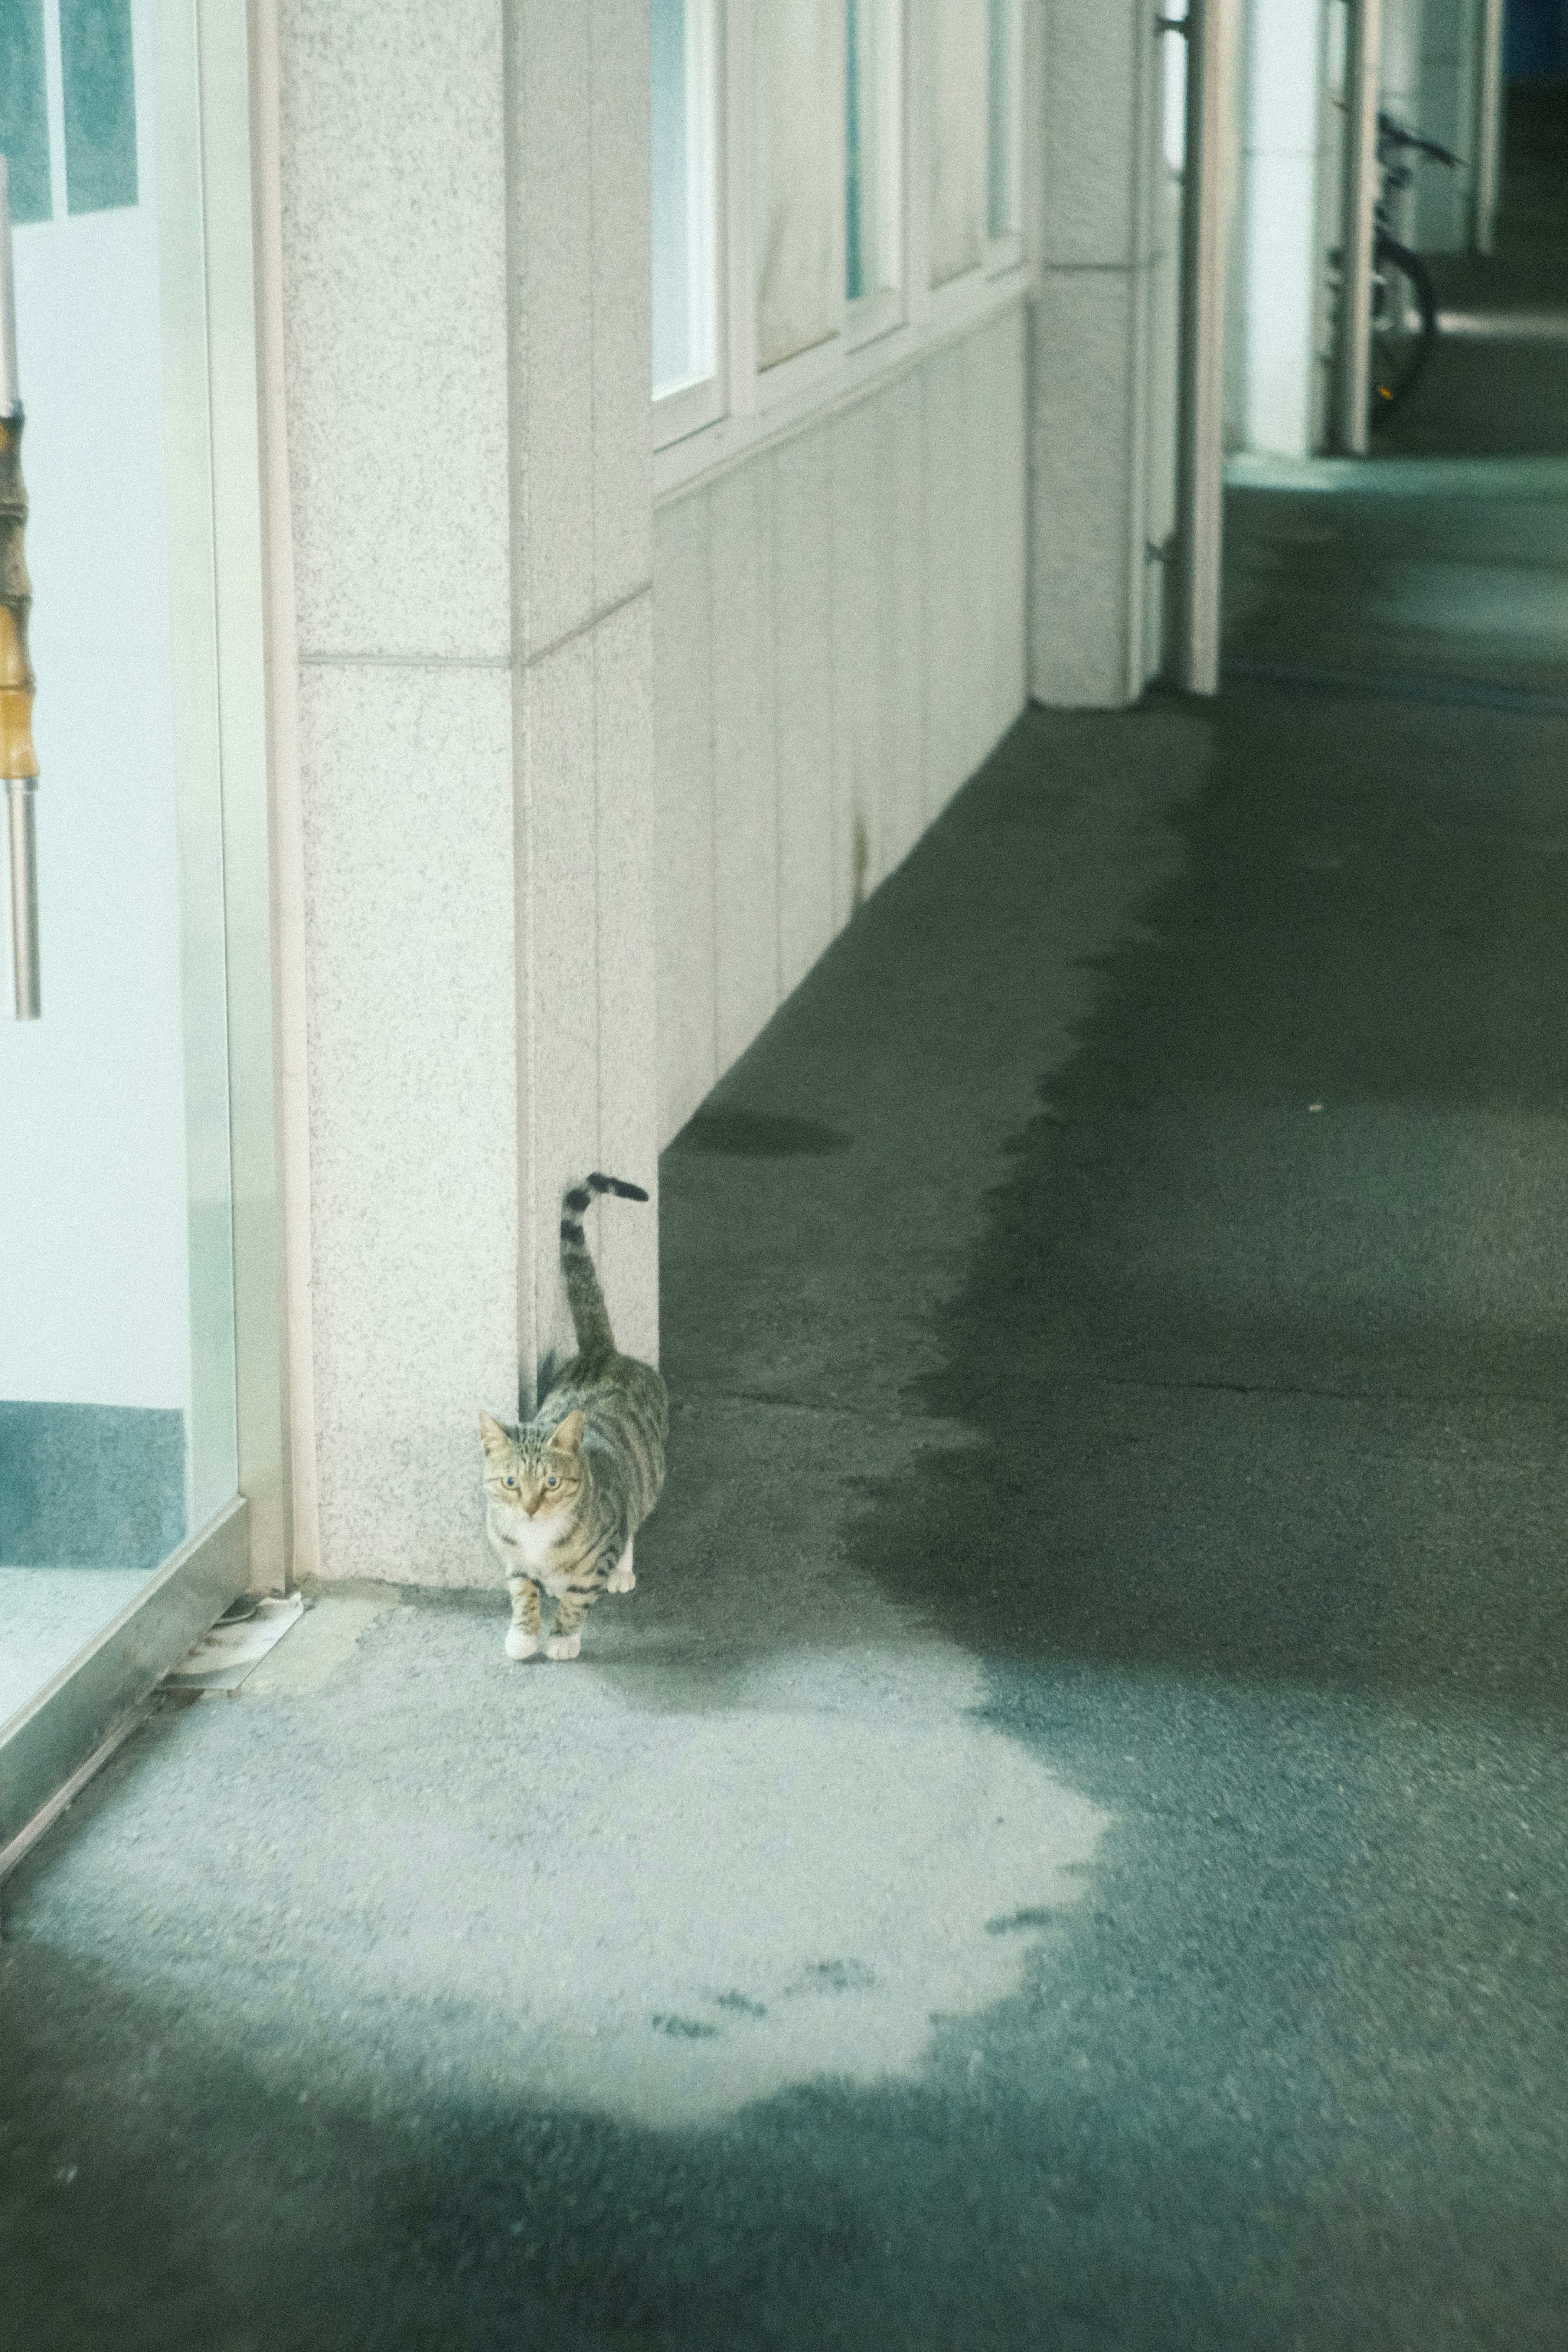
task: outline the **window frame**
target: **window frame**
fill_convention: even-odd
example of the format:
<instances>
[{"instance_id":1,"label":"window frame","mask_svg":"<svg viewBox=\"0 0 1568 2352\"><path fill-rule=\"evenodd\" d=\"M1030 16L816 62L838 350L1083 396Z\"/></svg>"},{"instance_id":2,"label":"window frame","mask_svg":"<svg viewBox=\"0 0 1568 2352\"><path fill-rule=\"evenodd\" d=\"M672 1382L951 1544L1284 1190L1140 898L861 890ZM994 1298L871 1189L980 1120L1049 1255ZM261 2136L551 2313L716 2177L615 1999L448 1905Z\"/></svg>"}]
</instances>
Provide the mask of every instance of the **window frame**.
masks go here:
<instances>
[{"instance_id":1,"label":"window frame","mask_svg":"<svg viewBox=\"0 0 1568 2352\"><path fill-rule=\"evenodd\" d=\"M1026 297L1035 282L1026 226L1034 154L1026 97L1031 65L1033 10L1026 0L1009 0L1012 58L1010 92L1013 198L1020 226L1000 237L985 236L980 263L937 288L931 286L925 61L930 33L926 0L902 0L898 12L899 149L899 269L897 285L849 302L840 249L838 331L819 344L763 370L757 369L756 280L752 205L753 11L769 0L706 0L713 23L717 209L712 232L721 348L715 378L654 404L652 469L655 498L665 495L896 371Z\"/></svg>"}]
</instances>

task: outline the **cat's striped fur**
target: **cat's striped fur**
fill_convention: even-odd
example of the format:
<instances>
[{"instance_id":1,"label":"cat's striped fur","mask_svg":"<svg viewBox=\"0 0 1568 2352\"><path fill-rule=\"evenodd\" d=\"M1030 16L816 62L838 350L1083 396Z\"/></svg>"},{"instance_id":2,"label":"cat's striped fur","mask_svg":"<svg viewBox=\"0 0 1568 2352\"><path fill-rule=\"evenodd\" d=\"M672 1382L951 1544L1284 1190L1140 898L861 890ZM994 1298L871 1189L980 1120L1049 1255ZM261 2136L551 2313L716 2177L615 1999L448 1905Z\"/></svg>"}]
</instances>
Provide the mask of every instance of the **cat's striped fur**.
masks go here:
<instances>
[{"instance_id":1,"label":"cat's striped fur","mask_svg":"<svg viewBox=\"0 0 1568 2352\"><path fill-rule=\"evenodd\" d=\"M504 1569L512 1600L512 1624L505 1643L509 1657L528 1658L542 1645L541 1593L553 1596L557 1606L545 1655L564 1661L579 1654L582 1622L602 1591L629 1591L636 1582L629 1559L632 1537L657 1503L664 1477L668 1409L664 1383L654 1367L619 1353L581 1221L596 1193L645 1202L648 1194L633 1185L596 1172L564 1194L560 1257L579 1351L553 1380L533 1419L512 1433L489 1413L480 1413L489 1539Z\"/></svg>"}]
</instances>

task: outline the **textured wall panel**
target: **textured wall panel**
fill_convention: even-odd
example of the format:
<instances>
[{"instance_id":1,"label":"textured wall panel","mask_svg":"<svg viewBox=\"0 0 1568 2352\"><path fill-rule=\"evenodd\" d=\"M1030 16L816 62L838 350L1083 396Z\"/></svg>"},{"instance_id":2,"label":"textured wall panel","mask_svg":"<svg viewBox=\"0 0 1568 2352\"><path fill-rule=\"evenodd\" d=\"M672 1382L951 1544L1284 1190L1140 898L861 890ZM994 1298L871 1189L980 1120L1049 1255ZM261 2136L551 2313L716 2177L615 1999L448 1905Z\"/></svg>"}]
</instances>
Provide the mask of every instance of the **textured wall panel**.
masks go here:
<instances>
[{"instance_id":1,"label":"textured wall panel","mask_svg":"<svg viewBox=\"0 0 1568 2352\"><path fill-rule=\"evenodd\" d=\"M881 457L876 402L868 400L842 412L828 427L832 583L833 761L832 908L836 932L880 876L881 647L878 616L880 566L879 537Z\"/></svg>"},{"instance_id":2,"label":"textured wall panel","mask_svg":"<svg viewBox=\"0 0 1568 2352\"><path fill-rule=\"evenodd\" d=\"M517 1388L515 1322L517 1227L510 691L505 671L335 664L307 668L301 677L300 748L305 793L314 1363L322 1558L330 1574L465 1583L485 1574L474 1419L480 1405L508 1411ZM444 746L438 765L424 755L433 740Z\"/></svg>"},{"instance_id":3,"label":"textured wall panel","mask_svg":"<svg viewBox=\"0 0 1568 2352\"><path fill-rule=\"evenodd\" d=\"M531 1010L526 1116L531 1167L531 1242L534 1270L532 1347L540 1361L572 1348L572 1328L558 1272L559 1202L564 1185L599 1165L599 908L595 769L596 694L594 634L586 631L530 666L519 688L526 698L524 772L531 839L527 896Z\"/></svg>"},{"instance_id":4,"label":"textured wall panel","mask_svg":"<svg viewBox=\"0 0 1568 2352\"><path fill-rule=\"evenodd\" d=\"M779 1003L779 820L774 690L773 474L765 460L725 477L707 494L711 499L715 992L717 1069L721 1073L743 1051ZM680 920L677 908L669 908L668 919Z\"/></svg>"},{"instance_id":5,"label":"textured wall panel","mask_svg":"<svg viewBox=\"0 0 1568 2352\"><path fill-rule=\"evenodd\" d=\"M889 870L904 858L925 827L927 681L924 637L924 530L925 416L923 379L913 372L889 389L880 404L888 424L889 516L885 539L890 576L891 618L884 741L888 763L883 784L885 857Z\"/></svg>"},{"instance_id":6,"label":"textured wall panel","mask_svg":"<svg viewBox=\"0 0 1568 2352\"><path fill-rule=\"evenodd\" d=\"M505 657L510 637L507 512L508 449L502 83L500 13L479 0L453 0L437 14L413 0L286 0L281 14L286 368L298 637L304 651ZM432 158L461 159L461 168L431 169Z\"/></svg>"},{"instance_id":7,"label":"textured wall panel","mask_svg":"<svg viewBox=\"0 0 1568 2352\"><path fill-rule=\"evenodd\" d=\"M658 1046L661 1135L678 1130L717 1079L714 761L710 499L700 497L680 501L662 519L659 541L663 593L655 602L654 670L662 686L656 700L656 776L655 850L658 906L680 908L680 919L658 926Z\"/></svg>"},{"instance_id":8,"label":"textured wall panel","mask_svg":"<svg viewBox=\"0 0 1568 2352\"><path fill-rule=\"evenodd\" d=\"M653 1205L646 1208L616 1202L600 1206L598 1263L618 1343L627 1351L656 1360L658 1351L657 1221L657 1034L655 971L654 806L647 751L652 733L652 597L647 593L611 613L594 632L597 867L598 1165L645 1188Z\"/></svg>"},{"instance_id":9,"label":"textured wall panel","mask_svg":"<svg viewBox=\"0 0 1568 2352\"><path fill-rule=\"evenodd\" d=\"M862 399L667 502L655 516L655 705L658 742L659 1139L668 1142L847 919L856 892L858 820L868 889L890 871L1023 708L1025 663L1025 316L1020 305ZM699 897L704 842L711 842L711 931Z\"/></svg>"},{"instance_id":10,"label":"textured wall panel","mask_svg":"<svg viewBox=\"0 0 1568 2352\"><path fill-rule=\"evenodd\" d=\"M829 426L784 443L772 457L774 506L773 551L778 793L780 982L784 995L804 977L834 936L833 840L833 628Z\"/></svg>"}]
</instances>

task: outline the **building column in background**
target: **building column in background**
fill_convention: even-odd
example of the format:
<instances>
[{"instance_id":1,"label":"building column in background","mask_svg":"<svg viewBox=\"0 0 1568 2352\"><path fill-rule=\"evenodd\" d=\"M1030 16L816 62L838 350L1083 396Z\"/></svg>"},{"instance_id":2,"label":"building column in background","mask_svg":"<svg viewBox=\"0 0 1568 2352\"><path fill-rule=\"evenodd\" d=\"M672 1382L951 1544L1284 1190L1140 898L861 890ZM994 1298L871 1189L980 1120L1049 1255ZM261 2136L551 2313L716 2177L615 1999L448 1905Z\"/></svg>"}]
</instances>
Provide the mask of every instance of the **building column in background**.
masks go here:
<instances>
[{"instance_id":1,"label":"building column in background","mask_svg":"<svg viewBox=\"0 0 1568 2352\"><path fill-rule=\"evenodd\" d=\"M1251 0L1245 13L1241 142L1242 165L1227 357L1227 438L1231 446L1261 454L1304 458L1321 444L1326 385L1322 342L1322 276L1326 260L1319 203L1324 182L1326 0Z\"/></svg>"},{"instance_id":2,"label":"building column in background","mask_svg":"<svg viewBox=\"0 0 1568 2352\"><path fill-rule=\"evenodd\" d=\"M1457 171L1426 162L1418 167L1415 215L1415 242L1425 252L1460 252L1469 246L1474 220L1483 72L1483 42L1489 26L1484 0L1425 0L1415 125L1427 137L1457 152L1460 160Z\"/></svg>"},{"instance_id":3,"label":"building column in background","mask_svg":"<svg viewBox=\"0 0 1568 2352\"><path fill-rule=\"evenodd\" d=\"M1160 270L1175 267L1167 248L1168 209L1161 204L1163 51L1152 8L1131 0L1091 9L1078 0L1047 0L1042 85L1044 173L1040 230L1040 289L1034 307L1031 380L1029 691L1038 702L1116 709L1136 698L1159 662L1159 512L1165 502L1151 481L1151 441L1173 448L1174 356L1155 347L1173 331L1173 305L1161 299Z\"/></svg>"}]
</instances>

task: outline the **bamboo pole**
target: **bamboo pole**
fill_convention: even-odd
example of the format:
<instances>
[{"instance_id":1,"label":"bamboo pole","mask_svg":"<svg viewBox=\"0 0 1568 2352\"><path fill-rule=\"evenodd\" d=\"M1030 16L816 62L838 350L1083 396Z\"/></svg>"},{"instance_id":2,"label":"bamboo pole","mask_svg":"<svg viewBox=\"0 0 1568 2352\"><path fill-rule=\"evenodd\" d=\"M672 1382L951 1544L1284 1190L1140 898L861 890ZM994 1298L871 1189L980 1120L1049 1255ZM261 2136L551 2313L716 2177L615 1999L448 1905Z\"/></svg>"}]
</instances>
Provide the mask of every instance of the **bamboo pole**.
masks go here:
<instances>
[{"instance_id":1,"label":"bamboo pole","mask_svg":"<svg viewBox=\"0 0 1568 2352\"><path fill-rule=\"evenodd\" d=\"M27 626L33 596L24 548L28 505L20 460L24 417L17 375L14 280L7 163L0 154L0 778L5 785L9 852L15 1013L18 1021L39 1018L41 1003L37 887L36 799L38 766L31 729L36 683L28 649Z\"/></svg>"}]
</instances>

